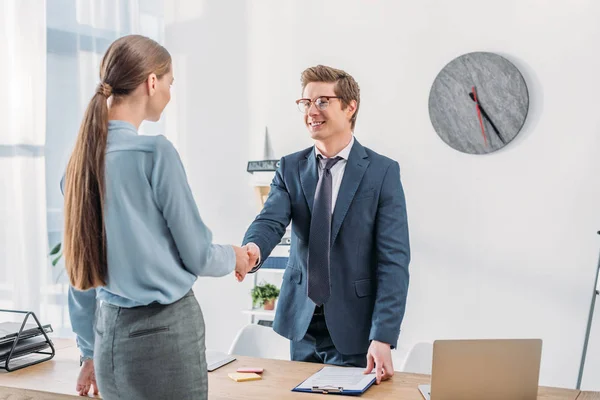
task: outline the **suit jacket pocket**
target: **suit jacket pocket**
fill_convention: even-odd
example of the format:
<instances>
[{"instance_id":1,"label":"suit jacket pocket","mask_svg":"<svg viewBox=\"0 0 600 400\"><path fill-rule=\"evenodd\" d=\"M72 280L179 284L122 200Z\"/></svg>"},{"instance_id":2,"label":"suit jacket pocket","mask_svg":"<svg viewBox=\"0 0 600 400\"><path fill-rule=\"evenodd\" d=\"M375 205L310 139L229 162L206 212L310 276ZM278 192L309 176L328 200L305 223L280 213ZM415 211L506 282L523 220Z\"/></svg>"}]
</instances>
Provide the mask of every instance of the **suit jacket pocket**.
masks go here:
<instances>
[{"instance_id":1,"label":"suit jacket pocket","mask_svg":"<svg viewBox=\"0 0 600 400\"><path fill-rule=\"evenodd\" d=\"M363 280L358 280L354 282L355 287L356 295L360 298L372 295L375 292L372 279L361 279Z\"/></svg>"},{"instance_id":2,"label":"suit jacket pocket","mask_svg":"<svg viewBox=\"0 0 600 400\"><path fill-rule=\"evenodd\" d=\"M371 188L372 189L368 189L357 192L354 197L354 200L367 199L371 198L374 196L375 192L375 190Z\"/></svg>"},{"instance_id":3,"label":"suit jacket pocket","mask_svg":"<svg viewBox=\"0 0 600 400\"><path fill-rule=\"evenodd\" d=\"M302 279L302 271L299 269L295 267L288 265L284 273L284 279L286 278L289 280L298 284L300 284Z\"/></svg>"}]
</instances>

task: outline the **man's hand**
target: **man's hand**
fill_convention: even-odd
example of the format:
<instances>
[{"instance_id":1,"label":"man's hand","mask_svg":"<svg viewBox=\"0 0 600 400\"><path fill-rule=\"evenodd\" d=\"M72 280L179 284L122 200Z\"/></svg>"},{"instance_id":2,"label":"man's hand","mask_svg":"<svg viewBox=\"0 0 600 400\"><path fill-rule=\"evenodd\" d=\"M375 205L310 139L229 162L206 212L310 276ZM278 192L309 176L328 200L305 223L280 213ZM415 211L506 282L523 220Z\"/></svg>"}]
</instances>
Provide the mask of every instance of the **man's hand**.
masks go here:
<instances>
[{"instance_id":1,"label":"man's hand","mask_svg":"<svg viewBox=\"0 0 600 400\"><path fill-rule=\"evenodd\" d=\"M236 279L241 283L244 279L246 274L252 270L259 263L260 259L260 249L255 243L249 243L242 247L232 246L236 254L236 266L235 273Z\"/></svg>"},{"instance_id":2,"label":"man's hand","mask_svg":"<svg viewBox=\"0 0 600 400\"><path fill-rule=\"evenodd\" d=\"M391 353L391 346L385 343L373 340L369 347L367 355L367 366L363 374L370 374L375 367L376 372L376 384L380 384L381 381L386 380L392 377L394 373L394 371Z\"/></svg>"},{"instance_id":3,"label":"man's hand","mask_svg":"<svg viewBox=\"0 0 600 400\"><path fill-rule=\"evenodd\" d=\"M254 268L259 263L260 259L260 250L258 246L254 243L250 243L246 244L245 248L247 249L250 260L249 261L252 268Z\"/></svg>"},{"instance_id":4,"label":"man's hand","mask_svg":"<svg viewBox=\"0 0 600 400\"><path fill-rule=\"evenodd\" d=\"M80 396L87 396L90 390L93 389L93 394L97 396L99 392L95 377L95 372L93 360L86 359L81 367L77 381L76 390Z\"/></svg>"}]
</instances>

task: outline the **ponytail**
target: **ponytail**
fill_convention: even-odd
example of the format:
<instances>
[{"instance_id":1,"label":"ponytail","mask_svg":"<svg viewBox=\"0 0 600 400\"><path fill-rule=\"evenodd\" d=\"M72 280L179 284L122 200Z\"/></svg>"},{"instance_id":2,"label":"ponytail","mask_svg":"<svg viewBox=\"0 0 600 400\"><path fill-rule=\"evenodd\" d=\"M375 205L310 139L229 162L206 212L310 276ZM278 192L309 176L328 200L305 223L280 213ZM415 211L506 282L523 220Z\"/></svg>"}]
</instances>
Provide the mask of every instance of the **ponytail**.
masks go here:
<instances>
[{"instance_id":1,"label":"ponytail","mask_svg":"<svg viewBox=\"0 0 600 400\"><path fill-rule=\"evenodd\" d=\"M107 276L106 234L104 224L105 174L105 156L108 133L108 110L107 99L112 95L112 87L103 82L98 87L86 110L73 151L66 170L65 187L65 209L64 252L66 269L71 285L76 289L85 290L105 285Z\"/></svg>"}]
</instances>

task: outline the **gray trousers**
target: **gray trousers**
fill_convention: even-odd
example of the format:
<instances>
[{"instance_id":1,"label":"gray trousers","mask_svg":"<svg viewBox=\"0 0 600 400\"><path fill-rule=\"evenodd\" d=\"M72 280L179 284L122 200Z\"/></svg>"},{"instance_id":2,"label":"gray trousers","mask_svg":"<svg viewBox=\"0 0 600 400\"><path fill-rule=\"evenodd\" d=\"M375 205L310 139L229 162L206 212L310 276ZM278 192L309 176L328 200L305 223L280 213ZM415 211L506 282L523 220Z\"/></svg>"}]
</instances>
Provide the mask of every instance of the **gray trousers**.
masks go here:
<instances>
[{"instance_id":1,"label":"gray trousers","mask_svg":"<svg viewBox=\"0 0 600 400\"><path fill-rule=\"evenodd\" d=\"M96 320L96 327L94 355L95 373L100 393L105 400L121 399L130 400L207 399L208 386L207 367L205 356L205 326L200 307L192 291L175 303L167 305L153 304L144 307L124 308L104 303L99 308Z\"/></svg>"}]
</instances>

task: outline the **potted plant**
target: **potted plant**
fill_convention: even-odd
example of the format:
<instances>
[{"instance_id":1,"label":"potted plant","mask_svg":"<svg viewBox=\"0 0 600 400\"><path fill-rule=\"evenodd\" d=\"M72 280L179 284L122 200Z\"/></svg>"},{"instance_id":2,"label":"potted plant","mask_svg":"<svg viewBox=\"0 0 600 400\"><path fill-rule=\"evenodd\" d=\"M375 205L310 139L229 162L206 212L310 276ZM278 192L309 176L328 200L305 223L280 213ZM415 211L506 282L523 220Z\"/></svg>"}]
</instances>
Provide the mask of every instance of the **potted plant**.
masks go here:
<instances>
[{"instance_id":1,"label":"potted plant","mask_svg":"<svg viewBox=\"0 0 600 400\"><path fill-rule=\"evenodd\" d=\"M268 283L264 283L256 286L251 290L251 294L253 303L253 307L262 305L265 310L273 310L275 301L278 298L280 291L275 285Z\"/></svg>"}]
</instances>

